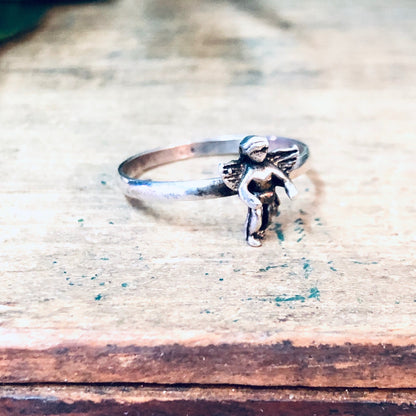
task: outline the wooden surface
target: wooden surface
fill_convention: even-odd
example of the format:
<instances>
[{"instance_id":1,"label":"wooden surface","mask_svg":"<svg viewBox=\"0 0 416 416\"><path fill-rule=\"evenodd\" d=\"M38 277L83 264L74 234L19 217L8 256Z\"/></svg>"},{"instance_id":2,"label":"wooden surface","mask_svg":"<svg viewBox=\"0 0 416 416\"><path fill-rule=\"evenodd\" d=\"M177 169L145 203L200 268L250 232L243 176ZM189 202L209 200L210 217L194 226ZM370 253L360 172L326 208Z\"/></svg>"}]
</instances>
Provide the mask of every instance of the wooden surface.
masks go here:
<instances>
[{"instance_id":1,"label":"wooden surface","mask_svg":"<svg viewBox=\"0 0 416 416\"><path fill-rule=\"evenodd\" d=\"M96 382L193 383L283 386L416 388L415 321L416 308L415 257L416 58L414 51L416 9L412 0L347 2L299 1L121 1L60 7L50 13L39 31L2 49L0 60L0 231L1 245L0 256L0 381L8 383L55 382L91 383ZM249 248L243 240L244 207L238 198L149 206L130 205L117 188L116 168L123 159L145 149L226 134L255 133L298 137L309 144L313 157L310 174L295 180L300 195L291 203L283 194L281 214L271 226L262 249ZM185 178L217 175L217 159L167 166L154 174L154 178Z\"/></svg>"},{"instance_id":2,"label":"wooden surface","mask_svg":"<svg viewBox=\"0 0 416 416\"><path fill-rule=\"evenodd\" d=\"M168 415L173 416L192 416L231 415L252 416L256 415L269 416L283 415L287 416L326 415L350 416L401 415L415 415L414 398L416 393L412 390L399 392L395 391L343 390L322 390L277 388L233 388L228 386L203 388L199 387L178 387L160 386L159 388L147 386L127 386L119 387L97 386L66 386L46 385L29 387L15 386L3 386L0 390L0 416L13 416L20 414L38 416L62 414L76 416L138 415L143 416Z\"/></svg>"}]
</instances>

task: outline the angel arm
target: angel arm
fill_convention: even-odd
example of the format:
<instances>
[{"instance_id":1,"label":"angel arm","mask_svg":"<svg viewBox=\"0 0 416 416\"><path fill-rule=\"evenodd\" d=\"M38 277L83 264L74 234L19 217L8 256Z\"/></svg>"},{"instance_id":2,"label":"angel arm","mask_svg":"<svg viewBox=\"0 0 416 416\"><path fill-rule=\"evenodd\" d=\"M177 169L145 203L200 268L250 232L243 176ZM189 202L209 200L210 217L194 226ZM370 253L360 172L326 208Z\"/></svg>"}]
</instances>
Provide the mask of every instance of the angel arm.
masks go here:
<instances>
[{"instance_id":1,"label":"angel arm","mask_svg":"<svg viewBox=\"0 0 416 416\"><path fill-rule=\"evenodd\" d=\"M297 190L295 186L287 175L281 170L273 165L272 164L273 174L273 175L279 179L283 182L286 193L290 199L292 199L298 194Z\"/></svg>"},{"instance_id":2,"label":"angel arm","mask_svg":"<svg viewBox=\"0 0 416 416\"><path fill-rule=\"evenodd\" d=\"M249 208L256 209L260 208L262 204L260 200L252 193L249 191L248 187L252 179L253 175L253 169L248 169L246 173L242 179L240 184L238 188L238 194L241 200L245 202Z\"/></svg>"}]
</instances>

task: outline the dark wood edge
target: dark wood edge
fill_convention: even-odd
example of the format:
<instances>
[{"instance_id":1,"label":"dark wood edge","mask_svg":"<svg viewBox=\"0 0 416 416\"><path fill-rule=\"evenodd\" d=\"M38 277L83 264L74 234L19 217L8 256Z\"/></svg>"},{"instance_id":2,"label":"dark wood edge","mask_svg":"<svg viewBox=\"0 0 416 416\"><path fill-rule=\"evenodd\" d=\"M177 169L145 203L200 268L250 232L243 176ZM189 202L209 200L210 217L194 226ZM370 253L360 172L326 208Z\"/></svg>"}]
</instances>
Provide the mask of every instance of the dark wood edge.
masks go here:
<instances>
[{"instance_id":1,"label":"dark wood edge","mask_svg":"<svg viewBox=\"0 0 416 416\"><path fill-rule=\"evenodd\" d=\"M99 383L116 382L120 383L203 384L223 384L269 386L347 387L380 388L416 388L416 354L414 345L370 344L348 344L338 345L322 344L302 347L294 346L289 340L271 345L231 344L200 346L186 346L177 344L158 346L127 346L107 345L103 346L69 345L44 349L24 349L12 348L0 349L0 383L31 383L46 382Z\"/></svg>"},{"instance_id":2,"label":"dark wood edge","mask_svg":"<svg viewBox=\"0 0 416 416\"><path fill-rule=\"evenodd\" d=\"M17 414L34 415L90 415L94 416L123 415L164 415L181 416L242 415L246 416L257 415L284 415L288 416L323 415L416 415L416 390L314 389L301 388L297 389L238 387L227 386L215 387L130 386L78 385L65 386L59 385L25 386L6 385L0 388L0 416L13 416Z\"/></svg>"}]
</instances>

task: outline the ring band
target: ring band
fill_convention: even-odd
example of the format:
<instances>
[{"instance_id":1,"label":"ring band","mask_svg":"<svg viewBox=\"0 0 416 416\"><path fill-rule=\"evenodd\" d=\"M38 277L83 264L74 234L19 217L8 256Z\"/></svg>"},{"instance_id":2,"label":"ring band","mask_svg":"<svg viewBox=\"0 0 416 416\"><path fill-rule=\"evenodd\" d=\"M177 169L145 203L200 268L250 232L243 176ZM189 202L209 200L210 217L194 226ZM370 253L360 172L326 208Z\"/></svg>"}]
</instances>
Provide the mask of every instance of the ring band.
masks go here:
<instances>
[{"instance_id":1,"label":"ring band","mask_svg":"<svg viewBox=\"0 0 416 416\"><path fill-rule=\"evenodd\" d=\"M232 139L228 138L210 139L203 141L144 152L131 157L124 161L118 168L121 189L127 197L144 201L155 201L192 200L225 197L234 195L238 192L227 187L221 177L214 178L182 181L155 181L138 179L145 172L163 165L192 158L225 155L238 155L240 142L246 136L233 136ZM299 168L303 166L309 156L309 151L307 145L297 140L283 137L267 136L270 153L277 150L282 151L298 148L298 157L289 175L292 179L300 174Z\"/></svg>"}]
</instances>

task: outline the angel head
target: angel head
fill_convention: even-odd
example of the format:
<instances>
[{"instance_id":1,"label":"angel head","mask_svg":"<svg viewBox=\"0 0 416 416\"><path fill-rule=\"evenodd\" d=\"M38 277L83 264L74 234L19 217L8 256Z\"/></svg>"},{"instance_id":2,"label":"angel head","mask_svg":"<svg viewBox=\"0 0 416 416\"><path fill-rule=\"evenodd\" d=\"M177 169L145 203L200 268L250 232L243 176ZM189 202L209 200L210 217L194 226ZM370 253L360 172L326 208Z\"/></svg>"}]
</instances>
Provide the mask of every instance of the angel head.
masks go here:
<instances>
[{"instance_id":1,"label":"angel head","mask_svg":"<svg viewBox=\"0 0 416 416\"><path fill-rule=\"evenodd\" d=\"M267 155L269 147L269 143L267 137L257 136L248 136L243 139L240 143L239 149L240 155L248 157L251 160L258 163L262 163L265 159Z\"/></svg>"}]
</instances>

